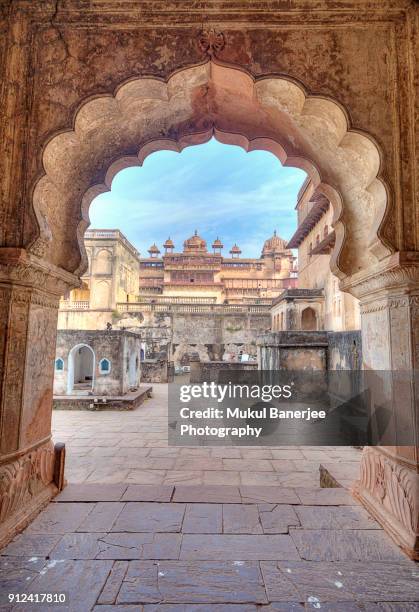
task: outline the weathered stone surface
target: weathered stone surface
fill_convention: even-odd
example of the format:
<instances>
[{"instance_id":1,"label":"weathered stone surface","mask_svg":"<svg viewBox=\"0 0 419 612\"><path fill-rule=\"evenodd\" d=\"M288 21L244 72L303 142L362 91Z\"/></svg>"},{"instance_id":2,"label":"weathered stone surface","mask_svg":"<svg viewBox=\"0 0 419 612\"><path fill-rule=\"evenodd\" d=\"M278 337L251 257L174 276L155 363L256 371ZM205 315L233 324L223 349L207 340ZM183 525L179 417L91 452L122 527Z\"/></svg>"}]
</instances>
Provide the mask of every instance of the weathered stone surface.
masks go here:
<instances>
[{"instance_id":1,"label":"weathered stone surface","mask_svg":"<svg viewBox=\"0 0 419 612\"><path fill-rule=\"evenodd\" d=\"M256 612L260 609L255 605L249 604L187 604L187 611L194 612ZM144 612L156 612L160 611L165 612L185 612L185 606L182 604L161 604L157 605L153 604L146 604L144 607Z\"/></svg>"},{"instance_id":2,"label":"weathered stone surface","mask_svg":"<svg viewBox=\"0 0 419 612\"><path fill-rule=\"evenodd\" d=\"M54 502L88 502L111 501L117 501L120 499L127 488L126 484L74 484L70 483L58 496L54 498Z\"/></svg>"},{"instance_id":3,"label":"weathered stone surface","mask_svg":"<svg viewBox=\"0 0 419 612\"><path fill-rule=\"evenodd\" d=\"M257 612L260 608L255 605L249 604L187 604L187 606L184 604L146 604L141 608L145 612L219 612ZM96 606L93 610L93 612L125 612L138 611L138 606L129 604L125 605L121 604L121 605L111 606L113 605ZM266 607L266 612L269 612L269 607ZM265 612L265 606L262 611Z\"/></svg>"},{"instance_id":4,"label":"weathered stone surface","mask_svg":"<svg viewBox=\"0 0 419 612\"><path fill-rule=\"evenodd\" d=\"M182 533L214 533L222 533L223 523L222 519L223 515L223 508L221 504L202 504L197 503L193 504L188 504L186 510L182 528Z\"/></svg>"},{"instance_id":5,"label":"weathered stone surface","mask_svg":"<svg viewBox=\"0 0 419 612\"><path fill-rule=\"evenodd\" d=\"M75 531L85 519L95 506L91 503L62 503L58 504L50 504L47 509L38 516L28 528L28 533L51 534L63 534Z\"/></svg>"},{"instance_id":6,"label":"weathered stone surface","mask_svg":"<svg viewBox=\"0 0 419 612\"><path fill-rule=\"evenodd\" d=\"M266 596L258 564L249 562L243 562L239 564L219 561L196 562L170 561L159 563L134 561L129 564L129 569L123 582L116 603L182 603L186 604L201 603L267 603Z\"/></svg>"},{"instance_id":7,"label":"weathered stone surface","mask_svg":"<svg viewBox=\"0 0 419 612\"><path fill-rule=\"evenodd\" d=\"M267 594L269 601L273 602L277 601L281 602L298 601L302 600L300 593L297 589L297 587L289 577L287 573L280 570L278 562L261 561L260 566Z\"/></svg>"},{"instance_id":8,"label":"weathered stone surface","mask_svg":"<svg viewBox=\"0 0 419 612\"><path fill-rule=\"evenodd\" d=\"M129 485L121 498L121 501L132 501L155 502L170 502L174 488L173 486L163 485Z\"/></svg>"},{"instance_id":9,"label":"weathered stone surface","mask_svg":"<svg viewBox=\"0 0 419 612\"><path fill-rule=\"evenodd\" d=\"M7 593L25 593L31 585L34 580L45 565L45 560L40 558L32 557L19 558L5 557L0 557L0 610L4 606L6 610L10 609L8 605Z\"/></svg>"},{"instance_id":10,"label":"weathered stone surface","mask_svg":"<svg viewBox=\"0 0 419 612\"><path fill-rule=\"evenodd\" d=\"M383 602L379 603L373 604L366 603L362 608L366 612L417 612L417 603L403 602L393 603L395 602Z\"/></svg>"},{"instance_id":11,"label":"weathered stone surface","mask_svg":"<svg viewBox=\"0 0 419 612\"><path fill-rule=\"evenodd\" d=\"M379 525L362 507L352 506L296 506L295 510L301 522L302 528L307 529L380 529Z\"/></svg>"},{"instance_id":12,"label":"weathered stone surface","mask_svg":"<svg viewBox=\"0 0 419 612\"><path fill-rule=\"evenodd\" d=\"M241 499L238 487L224 485L186 486L180 485L175 487L175 491L173 501L184 502L220 503L240 503Z\"/></svg>"},{"instance_id":13,"label":"weathered stone surface","mask_svg":"<svg viewBox=\"0 0 419 612\"><path fill-rule=\"evenodd\" d=\"M164 503L128 502L115 522L112 531L117 532L180 532L186 506L185 504L175 503Z\"/></svg>"},{"instance_id":14,"label":"weathered stone surface","mask_svg":"<svg viewBox=\"0 0 419 612\"><path fill-rule=\"evenodd\" d=\"M113 604L116 600L121 584L128 568L128 561L115 561L104 586L98 598L97 603L102 605L109 604Z\"/></svg>"},{"instance_id":15,"label":"weathered stone surface","mask_svg":"<svg viewBox=\"0 0 419 612\"><path fill-rule=\"evenodd\" d=\"M31 584L31 591L41 593L53 592L54 593L65 592L69 600L69 609L75 612L85 612L93 607L104 585L112 566L112 561L77 561L52 559L46 562L40 573ZM39 604L30 604L24 607L32 612L39 609Z\"/></svg>"},{"instance_id":16,"label":"weathered stone surface","mask_svg":"<svg viewBox=\"0 0 419 612\"><path fill-rule=\"evenodd\" d=\"M134 605L131 605L127 604L129 605L98 605L93 608L93 612L138 612L138 606Z\"/></svg>"},{"instance_id":17,"label":"weathered stone surface","mask_svg":"<svg viewBox=\"0 0 419 612\"><path fill-rule=\"evenodd\" d=\"M282 533L288 533L290 526L297 527L301 524L293 506L289 505L278 504L266 510L262 505L259 509L260 515L260 519L263 529L263 533L267 534Z\"/></svg>"},{"instance_id":18,"label":"weathered stone surface","mask_svg":"<svg viewBox=\"0 0 419 612\"><path fill-rule=\"evenodd\" d=\"M256 505L234 504L227 504L223 506L223 532L227 534L262 534L263 532L259 517L258 507Z\"/></svg>"},{"instance_id":19,"label":"weathered stone surface","mask_svg":"<svg viewBox=\"0 0 419 612\"><path fill-rule=\"evenodd\" d=\"M223 459L224 469L229 470L241 471L246 472L253 472L272 471L272 465L270 461L265 459L253 459L249 460L239 459L228 459Z\"/></svg>"},{"instance_id":20,"label":"weathered stone surface","mask_svg":"<svg viewBox=\"0 0 419 612\"><path fill-rule=\"evenodd\" d=\"M119 515L125 504L118 502L98 502L92 510L75 531L82 532L101 532L101 533L110 531L116 519Z\"/></svg>"},{"instance_id":21,"label":"weathered stone surface","mask_svg":"<svg viewBox=\"0 0 419 612\"><path fill-rule=\"evenodd\" d=\"M80 534L65 535L49 556L54 559L116 559L121 560L144 559L178 559L179 555L181 538L180 534L168 533L138 533Z\"/></svg>"},{"instance_id":22,"label":"weathered stone surface","mask_svg":"<svg viewBox=\"0 0 419 612\"><path fill-rule=\"evenodd\" d=\"M222 535L204 535L184 534L182 541L180 559L208 560L215 559L229 560L300 559L297 551L289 535L232 535L228 534Z\"/></svg>"},{"instance_id":23,"label":"weathered stone surface","mask_svg":"<svg viewBox=\"0 0 419 612\"><path fill-rule=\"evenodd\" d=\"M383 534L379 531L373 530L306 530L290 529L290 534L302 559L313 561L360 561L364 562L377 561L408 563L406 557L392 542L389 538L383 538Z\"/></svg>"},{"instance_id":24,"label":"weathered stone surface","mask_svg":"<svg viewBox=\"0 0 419 612\"><path fill-rule=\"evenodd\" d=\"M301 503L307 505L317 505L321 506L336 505L359 506L355 499L343 488L316 488L312 489L303 487L295 489Z\"/></svg>"},{"instance_id":25,"label":"weathered stone surface","mask_svg":"<svg viewBox=\"0 0 419 612\"><path fill-rule=\"evenodd\" d=\"M302 603L294 602L273 602L268 605L262 608L263 612L302 612L305 608Z\"/></svg>"},{"instance_id":26,"label":"weathered stone surface","mask_svg":"<svg viewBox=\"0 0 419 612\"><path fill-rule=\"evenodd\" d=\"M1 551L1 555L25 557L46 557L55 546L60 539L61 535L57 534L53 535L33 534L26 532L18 535L6 548Z\"/></svg>"},{"instance_id":27,"label":"weathered stone surface","mask_svg":"<svg viewBox=\"0 0 419 612\"><path fill-rule=\"evenodd\" d=\"M417 602L419 595L419 583L416 575L417 571L414 563L395 564L391 563L365 563L335 562L331 563L302 561L298 562L287 561L274 563L261 562L261 568L267 589L268 597L273 601L284 601L282 584L285 576L300 594L299 599L306 602L311 597L315 597L321 602L349 602L355 600L359 603L372 602Z\"/></svg>"},{"instance_id":28,"label":"weathered stone surface","mask_svg":"<svg viewBox=\"0 0 419 612\"><path fill-rule=\"evenodd\" d=\"M242 498L242 502L247 503L263 503L286 504L297 504L301 501L293 489L289 489L276 486L260 486L256 485L254 486L240 486L240 493Z\"/></svg>"}]
</instances>

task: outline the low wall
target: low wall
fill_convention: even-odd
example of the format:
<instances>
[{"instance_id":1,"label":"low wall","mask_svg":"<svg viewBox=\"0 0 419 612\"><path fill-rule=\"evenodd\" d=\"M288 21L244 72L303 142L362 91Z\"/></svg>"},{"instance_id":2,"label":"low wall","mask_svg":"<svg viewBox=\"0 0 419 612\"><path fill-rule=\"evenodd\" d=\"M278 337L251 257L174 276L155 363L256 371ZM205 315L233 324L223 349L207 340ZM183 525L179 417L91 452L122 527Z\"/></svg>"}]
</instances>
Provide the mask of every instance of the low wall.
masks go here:
<instances>
[{"instance_id":1,"label":"low wall","mask_svg":"<svg viewBox=\"0 0 419 612\"><path fill-rule=\"evenodd\" d=\"M147 359L141 362L141 375L142 383L165 383L173 381L173 367L172 363L167 361L167 359L157 359Z\"/></svg>"},{"instance_id":2,"label":"low wall","mask_svg":"<svg viewBox=\"0 0 419 612\"><path fill-rule=\"evenodd\" d=\"M258 339L258 363L261 370L326 370L328 367L328 340L326 332L312 331L285 331L272 333L262 334Z\"/></svg>"},{"instance_id":3,"label":"low wall","mask_svg":"<svg viewBox=\"0 0 419 612\"><path fill-rule=\"evenodd\" d=\"M360 370L362 366L362 347L360 331L334 332L306 331L285 331L272 333L262 334L258 337L258 362L261 370L276 370L280 369L293 370Z\"/></svg>"},{"instance_id":4,"label":"low wall","mask_svg":"<svg viewBox=\"0 0 419 612\"><path fill-rule=\"evenodd\" d=\"M254 371L258 369L258 362L250 362L232 361L228 362L224 361L202 362L196 360L191 362L191 368L190 381L191 383L214 382L218 381L220 372L233 371Z\"/></svg>"}]
</instances>

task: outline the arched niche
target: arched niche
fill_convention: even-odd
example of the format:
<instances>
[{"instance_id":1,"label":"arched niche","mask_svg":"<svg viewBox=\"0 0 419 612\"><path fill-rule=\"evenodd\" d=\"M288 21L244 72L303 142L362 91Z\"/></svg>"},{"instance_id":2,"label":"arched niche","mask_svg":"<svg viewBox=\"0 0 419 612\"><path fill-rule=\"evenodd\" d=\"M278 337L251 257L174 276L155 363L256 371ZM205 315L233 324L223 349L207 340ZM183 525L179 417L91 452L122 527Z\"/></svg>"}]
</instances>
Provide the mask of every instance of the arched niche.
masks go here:
<instances>
[{"instance_id":1,"label":"arched niche","mask_svg":"<svg viewBox=\"0 0 419 612\"><path fill-rule=\"evenodd\" d=\"M302 310L301 315L301 329L305 331L316 331L318 328L318 323L317 314L315 310L311 307L307 307Z\"/></svg>"},{"instance_id":2,"label":"arched niche","mask_svg":"<svg viewBox=\"0 0 419 612\"><path fill-rule=\"evenodd\" d=\"M68 358L68 367L67 394L87 394L92 391L94 387L95 371L95 354L92 348L88 344L81 343L76 345L70 350Z\"/></svg>"},{"instance_id":3,"label":"arched niche","mask_svg":"<svg viewBox=\"0 0 419 612\"><path fill-rule=\"evenodd\" d=\"M110 189L113 177L122 168L141 164L150 153L163 149L181 151L184 147L203 143L214 137L221 142L241 146L248 151L259 149L270 151L285 165L299 167L307 172L317 190L326 195L333 205L336 241L331 263L333 271L341 278L369 268L395 250L382 238L380 229L389 206L387 189L379 176L380 154L377 146L367 135L351 129L346 111L337 102L325 97L308 95L302 84L283 76L255 78L237 67L223 65L213 60L184 69L172 75L167 82L154 78L137 78L122 84L113 95L103 95L81 103L72 128L53 137L45 146L43 160L45 173L34 186L33 203L39 226L39 235L30 249L55 264L79 275L87 268L83 242L84 233L89 224L88 210L92 199L100 193Z\"/></svg>"},{"instance_id":4,"label":"arched niche","mask_svg":"<svg viewBox=\"0 0 419 612\"><path fill-rule=\"evenodd\" d=\"M108 249L100 249L95 255L95 266L93 271L95 275L96 274L111 275L112 273L112 252Z\"/></svg>"}]
</instances>

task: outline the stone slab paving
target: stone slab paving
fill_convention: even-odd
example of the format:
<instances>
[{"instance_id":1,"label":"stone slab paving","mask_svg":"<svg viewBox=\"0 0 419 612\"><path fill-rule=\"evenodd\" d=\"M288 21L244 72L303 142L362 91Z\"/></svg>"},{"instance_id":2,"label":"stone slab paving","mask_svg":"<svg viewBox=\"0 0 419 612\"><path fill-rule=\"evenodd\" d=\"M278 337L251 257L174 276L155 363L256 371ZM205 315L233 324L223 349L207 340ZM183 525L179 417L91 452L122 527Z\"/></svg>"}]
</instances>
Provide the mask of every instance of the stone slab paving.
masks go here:
<instances>
[{"instance_id":1,"label":"stone slab paving","mask_svg":"<svg viewBox=\"0 0 419 612\"><path fill-rule=\"evenodd\" d=\"M238 447L170 448L166 440L165 386L156 386L156 396L133 413L55 413L56 439L67 441L69 484L37 518L0 553L0 612L12 610L68 610L76 612L155 612L291 612L297 610L319 610L334 612L413 612L419 609L419 566L406 558L344 487L327 489L319 487L319 465L338 466L343 480L358 467L359 452L351 448L281 447ZM6 593L49 592L65 592L70 600L66 606L10 606L5 598Z\"/></svg>"},{"instance_id":2,"label":"stone slab paving","mask_svg":"<svg viewBox=\"0 0 419 612\"><path fill-rule=\"evenodd\" d=\"M320 463L338 472L348 485L348 476L357 472L360 454L358 450L347 447L282 447L278 448L262 447L183 447L169 448L167 440L167 385L157 384L153 386L153 397L134 411L124 412L55 411L53 415L53 433L56 440L66 443L67 456L66 475L71 483L105 483L118 485L122 482L134 485L234 485L238 486L279 485L284 488L291 487L316 487L319 482L319 471Z\"/></svg>"}]
</instances>

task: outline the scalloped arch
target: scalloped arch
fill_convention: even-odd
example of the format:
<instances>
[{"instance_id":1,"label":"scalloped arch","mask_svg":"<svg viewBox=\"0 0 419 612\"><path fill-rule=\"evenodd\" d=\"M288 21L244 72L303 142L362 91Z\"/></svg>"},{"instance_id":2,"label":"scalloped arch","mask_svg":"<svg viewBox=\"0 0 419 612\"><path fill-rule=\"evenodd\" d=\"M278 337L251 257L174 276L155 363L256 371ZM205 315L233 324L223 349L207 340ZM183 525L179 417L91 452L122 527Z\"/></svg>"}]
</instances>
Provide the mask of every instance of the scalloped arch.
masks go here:
<instances>
[{"instance_id":1,"label":"scalloped arch","mask_svg":"<svg viewBox=\"0 0 419 612\"><path fill-rule=\"evenodd\" d=\"M388 192L380 176L380 153L372 138L350 128L347 113L336 101L320 96L310 96L300 84L285 77L264 77L256 79L236 66L228 66L211 61L175 72L167 81L151 78L137 78L119 86L114 95L107 94L91 99L80 105L71 130L57 134L45 146L43 157L44 174L34 187L33 203L40 234L31 247L32 251L71 272L81 275L87 265L82 238L89 224L88 209L94 196L110 189L113 178L121 169L142 163L153 152L164 149L180 152L185 147L204 143L213 136L222 143L238 145L249 151L260 149L272 152L283 165L299 167L307 172L316 187L330 199L334 210L334 225L337 238L331 267L340 278L367 268L393 251L380 237L379 232L388 207Z\"/></svg>"}]
</instances>

